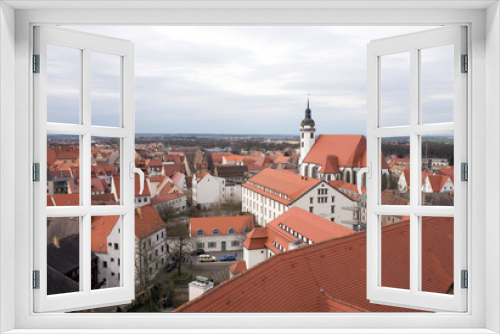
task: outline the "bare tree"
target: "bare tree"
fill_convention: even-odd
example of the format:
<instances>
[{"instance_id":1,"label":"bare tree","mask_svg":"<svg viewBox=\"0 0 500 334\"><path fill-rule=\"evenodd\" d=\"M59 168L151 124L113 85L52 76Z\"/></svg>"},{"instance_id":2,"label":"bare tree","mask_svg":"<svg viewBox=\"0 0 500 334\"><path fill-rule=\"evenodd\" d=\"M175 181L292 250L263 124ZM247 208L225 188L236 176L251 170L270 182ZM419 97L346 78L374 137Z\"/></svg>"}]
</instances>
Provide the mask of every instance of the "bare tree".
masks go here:
<instances>
[{"instance_id":1,"label":"bare tree","mask_svg":"<svg viewBox=\"0 0 500 334\"><path fill-rule=\"evenodd\" d=\"M177 223L169 222L167 225L167 237L170 247L170 254L174 259L178 261L178 275L180 276L182 272L181 268L181 264L183 260L185 261L190 258L190 254L194 247L193 245L194 241L190 237L189 228L189 224L181 223Z\"/></svg>"}]
</instances>

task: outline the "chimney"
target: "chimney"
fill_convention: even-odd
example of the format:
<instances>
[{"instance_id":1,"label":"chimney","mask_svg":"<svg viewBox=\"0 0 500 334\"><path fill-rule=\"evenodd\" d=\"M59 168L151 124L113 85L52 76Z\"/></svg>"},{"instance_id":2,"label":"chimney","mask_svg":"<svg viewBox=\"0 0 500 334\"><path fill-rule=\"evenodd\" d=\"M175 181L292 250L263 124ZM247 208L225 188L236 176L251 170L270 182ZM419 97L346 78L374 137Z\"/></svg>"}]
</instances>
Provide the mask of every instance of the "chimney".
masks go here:
<instances>
[{"instance_id":1,"label":"chimney","mask_svg":"<svg viewBox=\"0 0 500 334\"><path fill-rule=\"evenodd\" d=\"M136 208L136 211L140 218L141 219L142 219L141 208L139 207L140 208Z\"/></svg>"},{"instance_id":2,"label":"chimney","mask_svg":"<svg viewBox=\"0 0 500 334\"><path fill-rule=\"evenodd\" d=\"M53 239L53 243L55 247L59 249L60 247L60 241L58 237L56 236L54 236Z\"/></svg>"}]
</instances>

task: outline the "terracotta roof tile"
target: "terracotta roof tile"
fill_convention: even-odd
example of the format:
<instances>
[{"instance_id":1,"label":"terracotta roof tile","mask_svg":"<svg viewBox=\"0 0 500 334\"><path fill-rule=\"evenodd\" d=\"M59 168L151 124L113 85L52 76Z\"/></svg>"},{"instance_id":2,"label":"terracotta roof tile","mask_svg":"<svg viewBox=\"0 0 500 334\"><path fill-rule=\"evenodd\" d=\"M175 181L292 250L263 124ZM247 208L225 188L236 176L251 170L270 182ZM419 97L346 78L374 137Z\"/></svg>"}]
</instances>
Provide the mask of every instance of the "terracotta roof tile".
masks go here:
<instances>
[{"instance_id":1,"label":"terracotta roof tile","mask_svg":"<svg viewBox=\"0 0 500 334\"><path fill-rule=\"evenodd\" d=\"M203 229L203 236L213 235L213 229L216 228L218 229L220 235L227 235L230 227L234 228L236 234L242 234L245 226L250 230L252 229L254 224L252 215L244 215L242 216L236 216L214 217L192 218L190 220L190 228L191 236L196 236L198 229Z\"/></svg>"},{"instance_id":2,"label":"terracotta roof tile","mask_svg":"<svg viewBox=\"0 0 500 334\"><path fill-rule=\"evenodd\" d=\"M155 209L150 205L146 205L135 210L135 234L137 238L142 239L166 227L166 225L161 218Z\"/></svg>"},{"instance_id":3,"label":"terracotta roof tile","mask_svg":"<svg viewBox=\"0 0 500 334\"><path fill-rule=\"evenodd\" d=\"M286 212L268 223L265 228L269 227L271 229L281 236L291 238L293 242L298 237L295 237L288 232L282 229L279 225L282 224L299 233L300 234L316 243L335 238L342 237L356 233L351 229L330 221L315 214L309 212L298 207L293 207Z\"/></svg>"},{"instance_id":4,"label":"terracotta roof tile","mask_svg":"<svg viewBox=\"0 0 500 334\"><path fill-rule=\"evenodd\" d=\"M362 135L320 135L304 160L305 163L312 163L324 166L325 158L330 155L335 155L338 159L338 166L345 167L366 167L361 164L364 152L366 151L366 138Z\"/></svg>"},{"instance_id":5,"label":"terracotta roof tile","mask_svg":"<svg viewBox=\"0 0 500 334\"><path fill-rule=\"evenodd\" d=\"M53 201L54 199L55 206L78 206L80 205L79 200L79 195L78 193L76 194L56 194L52 195Z\"/></svg>"},{"instance_id":6,"label":"terracotta roof tile","mask_svg":"<svg viewBox=\"0 0 500 334\"><path fill-rule=\"evenodd\" d=\"M264 249L267 241L267 229L263 227L257 227L248 233L243 243L243 245L247 250Z\"/></svg>"},{"instance_id":7,"label":"terracotta roof tile","mask_svg":"<svg viewBox=\"0 0 500 334\"><path fill-rule=\"evenodd\" d=\"M165 202L169 201L183 197L185 197L185 195L181 193L170 193L172 194L167 194L161 195L152 199L151 202L152 205L154 205Z\"/></svg>"},{"instance_id":8,"label":"terracotta roof tile","mask_svg":"<svg viewBox=\"0 0 500 334\"><path fill-rule=\"evenodd\" d=\"M241 274L234 277L175 310L177 312L337 312L356 311L379 312L415 312L415 310L394 307L371 303L366 297L366 232L359 232L345 237L327 241L275 255ZM422 220L423 260L423 290L441 293L448 293L453 283L453 219L428 217ZM382 241L387 248L382 259L382 280L392 286L403 286L409 279L409 270L405 270L405 266L409 265L409 245L400 244L401 234L409 234L409 222L405 221L382 227Z\"/></svg>"},{"instance_id":9,"label":"terracotta roof tile","mask_svg":"<svg viewBox=\"0 0 500 334\"><path fill-rule=\"evenodd\" d=\"M246 262L244 261L239 261L229 267L230 272L234 275L237 275L243 273L247 271Z\"/></svg>"},{"instance_id":10,"label":"terracotta roof tile","mask_svg":"<svg viewBox=\"0 0 500 334\"><path fill-rule=\"evenodd\" d=\"M245 187L249 186L258 187L258 186L272 190L287 196L290 201L293 201L299 197L320 182L319 180L311 178L305 178L299 175L283 172L283 171L266 168L248 180L246 184L244 184Z\"/></svg>"},{"instance_id":11,"label":"terracotta roof tile","mask_svg":"<svg viewBox=\"0 0 500 334\"><path fill-rule=\"evenodd\" d=\"M91 241L91 251L99 253L107 253L107 238L120 217L118 214L114 216L92 216Z\"/></svg>"},{"instance_id":12,"label":"terracotta roof tile","mask_svg":"<svg viewBox=\"0 0 500 334\"><path fill-rule=\"evenodd\" d=\"M328 183L333 187L339 191L341 193L352 200L359 200L360 196L357 185L352 184L344 181L339 180L337 181L329 181ZM365 194L367 189L364 187L362 187L361 190L362 191L361 195Z\"/></svg>"}]
</instances>

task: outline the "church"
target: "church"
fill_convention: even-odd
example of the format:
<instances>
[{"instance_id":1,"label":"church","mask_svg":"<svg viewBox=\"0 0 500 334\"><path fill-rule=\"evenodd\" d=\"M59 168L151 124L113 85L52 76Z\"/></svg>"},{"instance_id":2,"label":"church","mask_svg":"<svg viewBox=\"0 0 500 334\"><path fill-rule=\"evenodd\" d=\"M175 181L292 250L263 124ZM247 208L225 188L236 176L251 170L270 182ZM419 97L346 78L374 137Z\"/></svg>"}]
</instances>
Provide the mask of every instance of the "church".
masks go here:
<instances>
[{"instance_id":1,"label":"church","mask_svg":"<svg viewBox=\"0 0 500 334\"><path fill-rule=\"evenodd\" d=\"M320 135L316 138L315 131L315 123L311 116L311 111L308 100L304 118L301 123L300 132L300 145L299 172L302 176L327 181L342 181L356 185L356 179L357 173L361 168L366 167L366 138L362 135L342 135L338 134Z\"/></svg>"}]
</instances>

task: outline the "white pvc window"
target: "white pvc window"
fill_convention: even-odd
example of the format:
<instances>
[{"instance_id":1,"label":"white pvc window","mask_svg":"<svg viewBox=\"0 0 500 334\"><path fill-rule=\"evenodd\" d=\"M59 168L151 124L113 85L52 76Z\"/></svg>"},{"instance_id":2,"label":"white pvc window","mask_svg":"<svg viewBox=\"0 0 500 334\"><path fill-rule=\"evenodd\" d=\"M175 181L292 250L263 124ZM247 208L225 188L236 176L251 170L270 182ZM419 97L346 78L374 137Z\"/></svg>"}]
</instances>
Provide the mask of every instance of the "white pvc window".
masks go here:
<instances>
[{"instance_id":1,"label":"white pvc window","mask_svg":"<svg viewBox=\"0 0 500 334\"><path fill-rule=\"evenodd\" d=\"M460 164L467 162L466 139L467 76L462 65L462 55L467 55L465 27L449 27L373 41L368 46L368 123L367 134L369 174L367 180L368 184L367 297L371 302L426 310L455 311L466 311L467 290L461 287L461 271L466 269L467 244L466 229L466 183L460 179ZM383 147L387 142L399 145L403 153L407 149L408 155L385 157L394 161L400 168L398 190L407 196L407 204L389 205L383 202L383 184L387 181L382 168ZM427 159L428 147L433 140L442 143L443 147L453 144L453 158L448 161L454 165L454 178L447 179L444 171L431 165ZM388 249L410 256L399 256L400 276L396 278L384 276L384 252ZM441 279L447 288L440 293L426 289L429 280ZM408 228L398 228L399 235L389 238L390 226L397 219ZM428 238L437 238L432 245L452 245L447 249L430 249ZM446 264L447 272L438 273L432 270L434 263ZM389 239L391 247L384 248ZM450 194L450 184L454 189Z\"/></svg>"},{"instance_id":2,"label":"white pvc window","mask_svg":"<svg viewBox=\"0 0 500 334\"><path fill-rule=\"evenodd\" d=\"M39 56L39 73L34 73L34 162L40 164L39 182L34 182L34 245L34 270L39 272L39 288L34 290L34 312L65 311L98 307L107 305L129 303L134 297L134 269L135 265L134 242L134 167L134 113L133 44L128 41L50 27L34 27L34 54ZM111 205L99 205L95 198L104 194L104 188L113 180L92 176L91 147L93 137L105 137L118 148L119 156L114 163L118 165L118 201ZM64 198L64 201L50 200L49 194L54 194L53 198ZM102 80L109 80L113 85L102 85ZM54 163L55 150L58 158ZM113 87L105 91L105 86Z\"/></svg>"}]
</instances>

